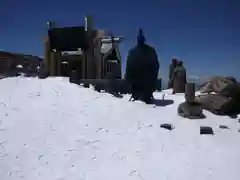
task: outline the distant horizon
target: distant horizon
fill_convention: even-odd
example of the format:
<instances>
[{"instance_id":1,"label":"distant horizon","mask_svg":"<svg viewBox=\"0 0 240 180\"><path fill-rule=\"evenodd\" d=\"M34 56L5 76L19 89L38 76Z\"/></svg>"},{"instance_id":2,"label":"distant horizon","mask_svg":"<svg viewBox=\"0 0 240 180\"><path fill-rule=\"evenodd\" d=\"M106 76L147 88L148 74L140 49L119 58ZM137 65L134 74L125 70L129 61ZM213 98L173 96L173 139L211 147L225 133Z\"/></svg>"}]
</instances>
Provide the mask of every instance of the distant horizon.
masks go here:
<instances>
[{"instance_id":1,"label":"distant horizon","mask_svg":"<svg viewBox=\"0 0 240 180\"><path fill-rule=\"evenodd\" d=\"M198 83L202 84L200 83L202 83L208 79L214 76L219 76L216 74L212 76L206 76L200 77L189 75L187 75L187 79L190 81ZM164 83L165 86L167 86L168 82L168 77L166 76L161 76L161 72L159 78L161 78L163 83ZM127 70L123 67L123 63L122 66L122 78L124 78L125 70ZM25 55L32 55L30 54L24 54L20 52L9 52L7 53L13 53ZM42 61L40 60L42 59L44 62L44 56L36 56L40 58L42 58L38 60ZM233 77L236 78L237 81L240 81L240 78L238 77ZM0 49L0 53L1 51L4 52L8 52L7 51ZM161 70L161 65L160 67L160 72Z\"/></svg>"}]
</instances>

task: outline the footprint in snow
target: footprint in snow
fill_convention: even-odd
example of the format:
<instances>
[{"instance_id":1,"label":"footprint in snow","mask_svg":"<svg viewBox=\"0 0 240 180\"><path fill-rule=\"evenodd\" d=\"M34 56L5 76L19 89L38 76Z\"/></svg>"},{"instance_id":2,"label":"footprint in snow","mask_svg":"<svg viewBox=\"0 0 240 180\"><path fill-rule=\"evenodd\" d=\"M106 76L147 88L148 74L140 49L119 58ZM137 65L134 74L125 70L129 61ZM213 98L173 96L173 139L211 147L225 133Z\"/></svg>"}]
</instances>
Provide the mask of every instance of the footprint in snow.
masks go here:
<instances>
[{"instance_id":1,"label":"footprint in snow","mask_svg":"<svg viewBox=\"0 0 240 180\"><path fill-rule=\"evenodd\" d=\"M95 131L97 132L99 132L104 129L102 128L100 128Z\"/></svg>"},{"instance_id":2,"label":"footprint in snow","mask_svg":"<svg viewBox=\"0 0 240 180\"><path fill-rule=\"evenodd\" d=\"M45 155L39 155L37 159L38 160L39 160Z\"/></svg>"},{"instance_id":3,"label":"footprint in snow","mask_svg":"<svg viewBox=\"0 0 240 180\"><path fill-rule=\"evenodd\" d=\"M96 158L96 156L94 156L93 155L92 160L95 160Z\"/></svg>"}]
</instances>

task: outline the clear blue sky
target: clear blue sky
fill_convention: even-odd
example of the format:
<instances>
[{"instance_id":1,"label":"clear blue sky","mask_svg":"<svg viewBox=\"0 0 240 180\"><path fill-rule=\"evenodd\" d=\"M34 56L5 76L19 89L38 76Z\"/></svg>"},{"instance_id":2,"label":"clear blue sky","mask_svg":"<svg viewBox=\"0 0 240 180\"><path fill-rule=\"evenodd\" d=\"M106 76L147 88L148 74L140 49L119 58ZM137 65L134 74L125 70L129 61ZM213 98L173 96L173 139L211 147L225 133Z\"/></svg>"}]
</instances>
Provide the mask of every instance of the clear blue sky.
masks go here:
<instances>
[{"instance_id":1,"label":"clear blue sky","mask_svg":"<svg viewBox=\"0 0 240 180\"><path fill-rule=\"evenodd\" d=\"M156 48L159 56L161 67L161 75L166 76L168 69L168 65L171 61L171 57L175 56L183 60L188 71L188 75L204 77L214 75L230 75L240 77L240 0L151 0L147 1L139 0L123 0L119 1L101 0L88 0L84 1L80 0L43 0L39 1L21 0L0 0L0 49L8 51L27 53L42 56L43 54L43 45L40 39L46 32L46 20L55 20L59 26L84 24L84 15L89 14L93 16L96 28L111 29L115 35L124 35L125 39L121 45L121 50L124 63L128 50L136 44L136 39L138 28L143 28L148 43Z\"/></svg>"}]
</instances>

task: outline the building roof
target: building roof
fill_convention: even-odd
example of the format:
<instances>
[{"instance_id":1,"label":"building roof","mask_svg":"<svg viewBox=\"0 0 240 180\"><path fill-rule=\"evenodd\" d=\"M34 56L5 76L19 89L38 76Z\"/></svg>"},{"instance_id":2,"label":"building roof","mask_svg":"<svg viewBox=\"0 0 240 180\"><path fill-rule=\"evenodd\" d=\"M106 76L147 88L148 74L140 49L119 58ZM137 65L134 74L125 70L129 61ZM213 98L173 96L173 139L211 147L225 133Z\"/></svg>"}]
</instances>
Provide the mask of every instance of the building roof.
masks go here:
<instances>
[{"instance_id":1,"label":"building roof","mask_svg":"<svg viewBox=\"0 0 240 180\"><path fill-rule=\"evenodd\" d=\"M0 51L0 59L8 59L12 58L10 59L15 58L20 59L20 58L22 59L34 61L38 61L43 60L43 59L37 56L35 56L27 54L16 53L4 51Z\"/></svg>"}]
</instances>

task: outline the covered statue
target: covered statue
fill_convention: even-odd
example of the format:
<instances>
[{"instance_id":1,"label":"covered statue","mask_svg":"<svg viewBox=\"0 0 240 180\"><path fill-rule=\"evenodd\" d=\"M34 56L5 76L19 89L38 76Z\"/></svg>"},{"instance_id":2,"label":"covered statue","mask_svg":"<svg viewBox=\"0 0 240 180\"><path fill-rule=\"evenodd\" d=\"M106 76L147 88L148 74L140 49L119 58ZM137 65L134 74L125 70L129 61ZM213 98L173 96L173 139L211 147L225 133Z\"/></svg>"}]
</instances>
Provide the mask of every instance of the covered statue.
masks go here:
<instances>
[{"instance_id":1,"label":"covered statue","mask_svg":"<svg viewBox=\"0 0 240 180\"><path fill-rule=\"evenodd\" d=\"M155 89L157 79L159 68L159 63L157 54L154 48L146 44L142 29L140 29L139 32L137 39L137 44L134 48L129 51L127 59L127 64L125 78L127 82L131 85L131 90L132 98L135 100L141 100L147 103L149 103L153 97L153 93Z\"/></svg>"}]
</instances>

